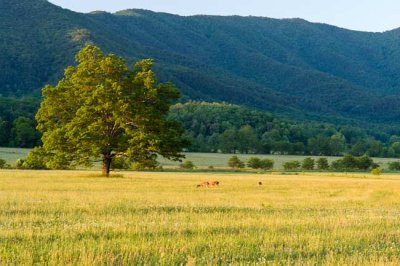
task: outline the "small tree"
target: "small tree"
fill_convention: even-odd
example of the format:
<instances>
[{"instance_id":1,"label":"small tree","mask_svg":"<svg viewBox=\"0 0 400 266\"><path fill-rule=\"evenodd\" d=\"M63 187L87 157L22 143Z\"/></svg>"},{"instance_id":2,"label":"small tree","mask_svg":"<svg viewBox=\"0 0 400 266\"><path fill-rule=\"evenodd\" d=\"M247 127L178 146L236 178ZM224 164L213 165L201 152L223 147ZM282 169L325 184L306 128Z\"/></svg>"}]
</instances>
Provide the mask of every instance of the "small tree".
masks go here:
<instances>
[{"instance_id":1,"label":"small tree","mask_svg":"<svg viewBox=\"0 0 400 266\"><path fill-rule=\"evenodd\" d=\"M112 54L106 55L97 47L90 45L80 51L76 57L79 64L75 67L68 67L65 71L64 78L54 87L47 85L42 91L44 99L36 116L38 130L43 133L42 142L47 155L46 162L63 162L74 165L89 165L101 157L103 168L103 175L108 176L114 158L122 156L139 163L147 160L155 161L158 155L174 160L179 160L184 157L181 153L183 147L188 146L188 141L182 138L183 130L178 122L167 119L167 115L171 104L179 98L179 91L170 83L158 84L152 69L152 60L140 60L131 71L123 59Z\"/></svg>"},{"instance_id":2,"label":"small tree","mask_svg":"<svg viewBox=\"0 0 400 266\"><path fill-rule=\"evenodd\" d=\"M183 169L194 169L195 167L194 163L192 161L188 160L187 160L181 164L180 167Z\"/></svg>"},{"instance_id":3,"label":"small tree","mask_svg":"<svg viewBox=\"0 0 400 266\"><path fill-rule=\"evenodd\" d=\"M382 170L379 168L374 168L373 170L372 168L371 174L379 176L380 174L381 176Z\"/></svg>"},{"instance_id":4,"label":"small tree","mask_svg":"<svg viewBox=\"0 0 400 266\"><path fill-rule=\"evenodd\" d=\"M389 170L394 171L399 171L400 169L400 161L393 161L395 162L391 162L387 165L389 165Z\"/></svg>"},{"instance_id":5,"label":"small tree","mask_svg":"<svg viewBox=\"0 0 400 266\"><path fill-rule=\"evenodd\" d=\"M283 166L285 170L298 170L300 168L301 164L299 161L295 160L296 161L291 161L284 163L285 164Z\"/></svg>"},{"instance_id":6,"label":"small tree","mask_svg":"<svg viewBox=\"0 0 400 266\"><path fill-rule=\"evenodd\" d=\"M346 169L342 159L340 159L333 161L331 164L331 168L336 171L342 171Z\"/></svg>"},{"instance_id":7,"label":"small tree","mask_svg":"<svg viewBox=\"0 0 400 266\"><path fill-rule=\"evenodd\" d=\"M350 154L346 154L341 160L342 160L342 162L344 169L350 170L353 169L357 169L358 167L358 160L354 156Z\"/></svg>"},{"instance_id":8,"label":"small tree","mask_svg":"<svg viewBox=\"0 0 400 266\"><path fill-rule=\"evenodd\" d=\"M268 170L272 169L274 165L274 161L269 159L260 159L256 157L250 157L247 162L247 166L253 169L261 169Z\"/></svg>"},{"instance_id":9,"label":"small tree","mask_svg":"<svg viewBox=\"0 0 400 266\"><path fill-rule=\"evenodd\" d=\"M325 158L320 158L316 161L317 167L320 170L325 170L329 169L329 164L327 159Z\"/></svg>"},{"instance_id":10,"label":"small tree","mask_svg":"<svg viewBox=\"0 0 400 266\"><path fill-rule=\"evenodd\" d=\"M305 158L302 163L302 169L307 170L314 170L315 162L315 160L311 158Z\"/></svg>"},{"instance_id":11,"label":"small tree","mask_svg":"<svg viewBox=\"0 0 400 266\"><path fill-rule=\"evenodd\" d=\"M258 169L262 168L261 164L261 160L259 158L255 157L252 157L248 159L247 164L248 167L254 169Z\"/></svg>"},{"instance_id":12,"label":"small tree","mask_svg":"<svg viewBox=\"0 0 400 266\"><path fill-rule=\"evenodd\" d=\"M362 170L366 170L371 169L374 163L372 159L369 156L365 155L364 155L358 158L357 159L357 165L358 169Z\"/></svg>"},{"instance_id":13,"label":"small tree","mask_svg":"<svg viewBox=\"0 0 400 266\"><path fill-rule=\"evenodd\" d=\"M262 169L266 170L270 170L273 169L274 165L274 161L270 159L265 159L261 160L260 164Z\"/></svg>"},{"instance_id":14,"label":"small tree","mask_svg":"<svg viewBox=\"0 0 400 266\"><path fill-rule=\"evenodd\" d=\"M0 169L6 168L7 164L5 160L0 158Z\"/></svg>"},{"instance_id":15,"label":"small tree","mask_svg":"<svg viewBox=\"0 0 400 266\"><path fill-rule=\"evenodd\" d=\"M15 163L15 167L18 169L23 169L25 160L21 158L17 159Z\"/></svg>"},{"instance_id":16,"label":"small tree","mask_svg":"<svg viewBox=\"0 0 400 266\"><path fill-rule=\"evenodd\" d=\"M237 169L241 169L245 167L245 166L244 162L240 160L237 156L233 156L229 159L228 164L231 168Z\"/></svg>"},{"instance_id":17,"label":"small tree","mask_svg":"<svg viewBox=\"0 0 400 266\"><path fill-rule=\"evenodd\" d=\"M381 168L377 167L378 168L375 168L371 170L371 174L376 175L381 175L382 173L382 172Z\"/></svg>"}]
</instances>

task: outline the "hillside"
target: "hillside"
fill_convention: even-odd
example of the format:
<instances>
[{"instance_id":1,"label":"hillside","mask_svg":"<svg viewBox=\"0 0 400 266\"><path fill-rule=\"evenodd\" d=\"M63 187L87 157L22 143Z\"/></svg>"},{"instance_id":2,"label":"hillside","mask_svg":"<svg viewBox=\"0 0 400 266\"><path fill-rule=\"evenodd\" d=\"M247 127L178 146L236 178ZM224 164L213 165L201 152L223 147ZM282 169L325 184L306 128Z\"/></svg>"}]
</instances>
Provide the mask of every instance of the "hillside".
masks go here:
<instances>
[{"instance_id":1,"label":"hillside","mask_svg":"<svg viewBox=\"0 0 400 266\"><path fill-rule=\"evenodd\" d=\"M90 41L107 51L124 56L131 62L141 58L154 58L162 81L172 80L182 92L185 100L226 101L299 119L346 123L398 123L400 116L400 30L381 33L356 32L322 24L314 24L300 19L282 20L254 17L238 17L198 16L186 17L140 10L127 10L111 14L104 12L82 14L63 9L43 0L0 0L0 10L6 10L0 16L0 94L4 96L39 95L40 88L46 83L54 83L62 74L64 68L74 62L73 57L77 50Z\"/></svg>"}]
</instances>

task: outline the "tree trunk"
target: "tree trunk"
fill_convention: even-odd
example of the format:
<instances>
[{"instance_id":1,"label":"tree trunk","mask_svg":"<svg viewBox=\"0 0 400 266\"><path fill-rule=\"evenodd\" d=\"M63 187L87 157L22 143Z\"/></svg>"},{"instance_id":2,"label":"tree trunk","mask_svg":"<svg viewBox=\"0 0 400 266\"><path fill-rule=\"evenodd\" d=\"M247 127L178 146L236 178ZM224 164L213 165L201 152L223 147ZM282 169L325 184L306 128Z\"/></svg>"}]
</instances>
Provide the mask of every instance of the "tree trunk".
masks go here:
<instances>
[{"instance_id":1,"label":"tree trunk","mask_svg":"<svg viewBox=\"0 0 400 266\"><path fill-rule=\"evenodd\" d=\"M109 177L110 172L110 168L112 160L112 157L109 155L104 155L103 157L102 174L104 176Z\"/></svg>"}]
</instances>

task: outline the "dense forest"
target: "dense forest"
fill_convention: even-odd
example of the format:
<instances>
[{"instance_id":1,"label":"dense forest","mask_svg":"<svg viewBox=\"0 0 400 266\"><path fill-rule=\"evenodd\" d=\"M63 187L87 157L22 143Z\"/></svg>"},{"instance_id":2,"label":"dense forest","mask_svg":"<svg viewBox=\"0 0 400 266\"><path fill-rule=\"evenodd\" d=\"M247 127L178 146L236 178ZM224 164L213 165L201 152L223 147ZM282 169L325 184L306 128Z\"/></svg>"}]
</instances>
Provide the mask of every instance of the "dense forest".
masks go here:
<instances>
[{"instance_id":1,"label":"dense forest","mask_svg":"<svg viewBox=\"0 0 400 266\"><path fill-rule=\"evenodd\" d=\"M182 123L186 131L186 137L191 140L192 144L188 151L201 152L245 153L260 154L278 154L339 156L348 153L356 156L367 155L377 157L400 157L400 132L394 132L390 129L384 134L382 128L368 129L346 125L342 126L327 123L305 122L299 122L274 116L270 113L258 111L235 105L224 103L188 102L175 104L171 109L169 117ZM40 143L40 135L35 129L34 115L39 105L39 100L35 98L23 98L19 99L0 97L0 146L17 147L33 147Z\"/></svg>"},{"instance_id":2,"label":"dense forest","mask_svg":"<svg viewBox=\"0 0 400 266\"><path fill-rule=\"evenodd\" d=\"M106 51L121 55L131 62L141 58L154 58L161 82L171 80L182 92L185 100L202 100L212 102L228 102L303 120L347 124L370 122L399 125L400 110L400 30L378 33L357 32L322 24L317 24L298 19L281 20L257 17L179 16L142 10L127 10L115 13L97 12L82 14L63 9L43 0L2 0L0 4L0 10L6 10L0 18L0 51L0 94L4 96L39 95L44 83L53 83L60 78L65 67L72 64L74 55L86 42L92 42Z\"/></svg>"},{"instance_id":3,"label":"dense forest","mask_svg":"<svg viewBox=\"0 0 400 266\"><path fill-rule=\"evenodd\" d=\"M185 104L176 104L171 111L171 117L181 122L186 130L188 137L193 141L190 151L203 152L246 153L277 154L318 155L324 155L339 156L347 153L357 156L366 155L378 157L400 157L400 136L383 133L379 130L366 130L351 126L339 126L325 123L295 122L286 119L278 118L269 113L256 111L238 106L223 103L190 102Z\"/></svg>"},{"instance_id":4,"label":"dense forest","mask_svg":"<svg viewBox=\"0 0 400 266\"><path fill-rule=\"evenodd\" d=\"M29 148L39 144L40 142L40 135L35 129L35 114L39 106L39 100L31 97L13 98L0 97L0 147L18 147Z\"/></svg>"}]
</instances>

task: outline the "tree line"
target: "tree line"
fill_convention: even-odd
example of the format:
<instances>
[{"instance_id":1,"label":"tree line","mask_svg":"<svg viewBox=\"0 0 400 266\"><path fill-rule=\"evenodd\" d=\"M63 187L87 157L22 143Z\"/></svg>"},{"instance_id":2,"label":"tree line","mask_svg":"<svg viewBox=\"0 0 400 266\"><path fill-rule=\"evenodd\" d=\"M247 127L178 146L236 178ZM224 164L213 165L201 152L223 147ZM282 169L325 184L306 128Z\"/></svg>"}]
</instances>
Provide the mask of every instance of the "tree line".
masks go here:
<instances>
[{"instance_id":1,"label":"tree line","mask_svg":"<svg viewBox=\"0 0 400 266\"><path fill-rule=\"evenodd\" d=\"M40 143L40 134L35 130L36 124L34 117L40 103L39 99L31 97L16 98L10 97L0 97L0 147L14 147L31 148Z\"/></svg>"},{"instance_id":2,"label":"tree line","mask_svg":"<svg viewBox=\"0 0 400 266\"><path fill-rule=\"evenodd\" d=\"M368 155L374 157L400 157L400 136L388 134L378 129L365 129L358 127L346 125L342 126L324 123L310 122L296 122L274 116L272 114L224 103L189 102L184 104L177 104L172 107L170 116L183 124L187 135L193 141L189 151L194 152L212 152L258 154L301 155L328 156L340 156L347 153L356 156Z\"/></svg>"},{"instance_id":3,"label":"tree line","mask_svg":"<svg viewBox=\"0 0 400 266\"><path fill-rule=\"evenodd\" d=\"M340 125L312 122L297 122L277 117L267 112L259 111L235 105L224 103L189 102L175 104L170 111L169 118L181 122L186 132L186 137L190 139L192 144L187 150L193 152L211 152L261 154L303 155L326 156L339 156L347 153L356 156L360 156L366 154L373 157L400 157L400 134L390 128L381 127L379 128L371 127L367 129L358 126ZM0 147L17 147L30 148L40 144L41 134L36 129L35 114L39 106L40 99L30 97L22 98L0 97Z\"/></svg>"},{"instance_id":4,"label":"tree line","mask_svg":"<svg viewBox=\"0 0 400 266\"><path fill-rule=\"evenodd\" d=\"M282 166L284 170L295 171L303 170L308 171L316 170L323 171L339 171L337 172L346 171L365 171L377 169L380 169L380 165L374 162L373 159L366 155L360 156L354 156L350 154L347 154L342 157L329 163L328 159L323 157L315 159L309 157L305 158L301 161L298 160L286 161ZM246 167L256 169L270 170L274 169L274 160L268 159L262 159L255 157L250 158L245 162L239 159L238 156L234 155L228 159L228 166L234 169L242 169ZM389 170L394 171L400 170L400 162L391 162L389 165Z\"/></svg>"}]
</instances>

